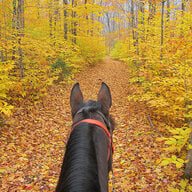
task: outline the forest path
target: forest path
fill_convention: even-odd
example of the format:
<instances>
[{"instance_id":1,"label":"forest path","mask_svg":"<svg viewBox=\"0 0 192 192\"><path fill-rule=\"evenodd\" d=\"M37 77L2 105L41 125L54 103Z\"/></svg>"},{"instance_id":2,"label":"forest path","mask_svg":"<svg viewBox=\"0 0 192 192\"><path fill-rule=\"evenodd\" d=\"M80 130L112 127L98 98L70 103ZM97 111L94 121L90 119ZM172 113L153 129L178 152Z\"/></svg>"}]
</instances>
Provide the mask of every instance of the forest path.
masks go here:
<instances>
[{"instance_id":1,"label":"forest path","mask_svg":"<svg viewBox=\"0 0 192 192\"><path fill-rule=\"evenodd\" d=\"M159 191L161 187L164 188L162 183L156 179L164 180L162 175L158 179L158 173L162 171L157 167L155 167L156 161L160 154L160 148L157 144L154 135L153 131L148 122L142 105L136 102L130 102L125 98L132 94L135 88L129 83L130 75L128 71L128 66L121 62L108 57L106 57L103 61L94 67L88 69L79 74L75 79L75 81L80 83L81 89L86 99L96 99L96 97L102 81L106 83L110 88L112 95L112 107L110 111L116 123L116 127L113 135L115 148L113 165L115 174L115 180L117 191L125 192L132 191L144 191L142 192L151 191ZM110 182L110 191L112 191L112 182Z\"/></svg>"},{"instance_id":2,"label":"forest path","mask_svg":"<svg viewBox=\"0 0 192 192\"><path fill-rule=\"evenodd\" d=\"M19 191L23 190L40 191L54 191L55 186L58 178L64 152L65 141L70 130L71 118L69 100L72 84L61 86L55 86L49 89L47 96L34 106L27 101L22 104L19 109L15 110L14 114L9 120L11 123L1 130L2 139L1 146L2 157L0 162L2 166L1 173L3 179L1 183L0 191ZM138 191L159 191L166 188L167 180L161 173L161 169L154 165L160 154L160 148L156 142L155 134L151 128L147 120L142 106L138 103L128 102L129 101L125 98L135 90L129 83L129 74L127 65L119 61L114 60L107 56L102 62L75 75L74 82L79 82L85 99L96 99L102 80L110 87L112 95L112 103L111 113L116 123L116 127L114 133L114 147L115 145L113 168L114 166L115 183L117 192ZM112 192L112 183L110 180L109 188Z\"/></svg>"}]
</instances>

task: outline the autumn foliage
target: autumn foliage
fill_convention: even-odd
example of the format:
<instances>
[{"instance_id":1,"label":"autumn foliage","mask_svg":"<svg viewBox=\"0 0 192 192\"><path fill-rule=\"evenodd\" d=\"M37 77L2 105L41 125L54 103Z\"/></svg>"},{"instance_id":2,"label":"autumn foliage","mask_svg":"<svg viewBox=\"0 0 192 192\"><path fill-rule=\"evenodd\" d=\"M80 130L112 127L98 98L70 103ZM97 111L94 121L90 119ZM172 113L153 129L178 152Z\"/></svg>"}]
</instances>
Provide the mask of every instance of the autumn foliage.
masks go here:
<instances>
[{"instance_id":1,"label":"autumn foliage","mask_svg":"<svg viewBox=\"0 0 192 192\"><path fill-rule=\"evenodd\" d=\"M165 0L117 0L96 1L78 0L0 0L0 124L2 140L0 174L2 181L2 189L21 190L49 191L54 190L56 184L64 148L63 139L67 138L71 122L70 112L68 102L71 85L66 85L79 80L85 90L91 90L86 97L91 98L98 81L105 80L112 90L113 102L112 114L117 122L117 127L114 132L114 169L117 191L168 191L175 192L192 191L192 187L188 181L180 179L184 172L184 178L189 178L190 172L192 176L192 137L191 133L192 125L192 2L187 0ZM107 52L119 62L107 56L104 61L98 64ZM79 76L75 74L85 69ZM111 180L108 187L112 190Z\"/></svg>"},{"instance_id":2,"label":"autumn foliage","mask_svg":"<svg viewBox=\"0 0 192 192\"><path fill-rule=\"evenodd\" d=\"M22 101L22 98L29 97L36 99L46 92L46 88L54 81L61 81L65 78L70 79L70 75L82 69L87 65L93 65L103 57L105 50L102 38L99 35L101 26L97 19L98 15L104 12L102 8L91 3L85 5L81 2L68 3L57 1L47 0L41 1L37 0L33 1L15 0L4 0L0 2L0 56L0 114L10 115L12 109L15 103Z\"/></svg>"},{"instance_id":3,"label":"autumn foliage","mask_svg":"<svg viewBox=\"0 0 192 192\"><path fill-rule=\"evenodd\" d=\"M192 112L192 53L192 33L191 29L192 23L192 14L190 4L185 1L176 5L172 2L169 4L162 1L157 2L153 1L146 2L142 1L145 5L139 5L137 12L130 16L130 20L134 18L134 25L127 30L127 34L122 32L124 38L116 43L116 45L112 53L112 56L126 62L132 68L132 76L131 83L140 88L132 96L128 96L128 100L132 100L144 102L146 107L146 113L151 116L156 127L163 133L164 137L159 139L162 141L164 140L166 153L162 157L162 165L174 163L178 169L183 166L186 159L186 153L180 153L189 148L188 141L191 130ZM150 9L144 9L147 5Z\"/></svg>"}]
</instances>

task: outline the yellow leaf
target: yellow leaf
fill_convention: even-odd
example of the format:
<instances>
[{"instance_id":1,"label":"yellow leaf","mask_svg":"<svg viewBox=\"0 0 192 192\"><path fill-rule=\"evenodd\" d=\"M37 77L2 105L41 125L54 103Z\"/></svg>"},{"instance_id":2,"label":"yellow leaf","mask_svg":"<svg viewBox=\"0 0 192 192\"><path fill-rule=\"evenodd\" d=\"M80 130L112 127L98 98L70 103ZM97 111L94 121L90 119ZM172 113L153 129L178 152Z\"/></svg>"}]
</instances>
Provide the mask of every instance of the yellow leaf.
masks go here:
<instances>
[{"instance_id":1,"label":"yellow leaf","mask_svg":"<svg viewBox=\"0 0 192 192\"><path fill-rule=\"evenodd\" d=\"M181 168L183 165L184 164L180 162L176 162L176 166L177 168Z\"/></svg>"},{"instance_id":2,"label":"yellow leaf","mask_svg":"<svg viewBox=\"0 0 192 192\"><path fill-rule=\"evenodd\" d=\"M164 159L161 163L162 167L163 166L170 164L170 159Z\"/></svg>"}]
</instances>

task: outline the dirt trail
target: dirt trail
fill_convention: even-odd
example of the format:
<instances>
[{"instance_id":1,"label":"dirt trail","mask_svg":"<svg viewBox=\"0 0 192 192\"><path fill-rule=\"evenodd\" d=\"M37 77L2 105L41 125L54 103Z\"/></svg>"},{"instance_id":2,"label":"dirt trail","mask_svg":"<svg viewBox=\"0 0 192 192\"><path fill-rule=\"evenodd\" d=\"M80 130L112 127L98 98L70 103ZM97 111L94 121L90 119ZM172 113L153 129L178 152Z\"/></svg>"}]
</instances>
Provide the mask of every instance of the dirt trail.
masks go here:
<instances>
[{"instance_id":1,"label":"dirt trail","mask_svg":"<svg viewBox=\"0 0 192 192\"><path fill-rule=\"evenodd\" d=\"M101 81L103 81L109 85L112 93L113 104L111 109L111 113L114 118L117 125L114 134L114 141L115 151L113 164L114 168L117 191L127 192L128 191L159 191L163 184L157 182L159 169L154 166L159 155L159 149L155 141L154 134L147 120L142 107L139 103L131 103L125 98L133 93L134 89L129 83L129 77L128 68L126 65L119 61L114 60L107 56L105 60L95 67L89 68L78 75L79 76L74 79L79 82L86 98L90 98L94 95L93 99L95 99L100 86ZM112 185L110 182L110 189L112 189ZM163 181L163 177L158 179Z\"/></svg>"},{"instance_id":2,"label":"dirt trail","mask_svg":"<svg viewBox=\"0 0 192 192\"><path fill-rule=\"evenodd\" d=\"M50 89L46 98L34 106L29 105L25 101L22 106L14 112L14 116L9 119L10 123L1 132L2 136L1 149L2 157L0 162L2 166L1 173L3 179L1 183L0 191L19 191L23 190L40 191L53 191L57 181L64 152L64 144L63 139L65 139L70 130L71 119L70 112L69 101L70 91L73 85L67 85L64 87L54 87ZM147 121L142 108L139 104L135 103L134 104L127 101L126 97L134 91L134 88L129 85L129 75L127 66L121 62L114 60L107 56L104 60L94 67L90 67L76 75L73 82L79 82L85 99L96 99L102 80L109 85L112 93L113 104L111 109L111 113L115 120L117 125L114 134L114 143L115 149L113 166L115 174L116 192L139 191L159 191L165 187L166 183L163 176L159 176L160 169L154 166L156 160L159 156L159 149L152 134L152 130ZM110 192L113 187L110 180Z\"/></svg>"}]
</instances>

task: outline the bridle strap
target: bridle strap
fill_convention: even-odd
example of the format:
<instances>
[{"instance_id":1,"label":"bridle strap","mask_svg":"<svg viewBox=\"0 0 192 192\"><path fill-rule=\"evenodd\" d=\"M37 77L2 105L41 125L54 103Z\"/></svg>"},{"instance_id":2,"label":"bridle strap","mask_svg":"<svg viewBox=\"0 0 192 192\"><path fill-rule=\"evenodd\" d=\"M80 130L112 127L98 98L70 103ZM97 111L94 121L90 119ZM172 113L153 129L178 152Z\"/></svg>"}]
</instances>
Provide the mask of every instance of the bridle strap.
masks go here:
<instances>
[{"instance_id":1,"label":"bridle strap","mask_svg":"<svg viewBox=\"0 0 192 192\"><path fill-rule=\"evenodd\" d=\"M84 119L78 122L72 126L72 130L71 133L72 133L75 127L81 123L87 123L96 125L104 130L108 137L109 141L108 154L108 158L107 158L109 161L111 150L113 154L113 147L114 149L113 144L111 139L111 137L112 139L111 134L105 125L101 122L97 120L93 119Z\"/></svg>"}]
</instances>

